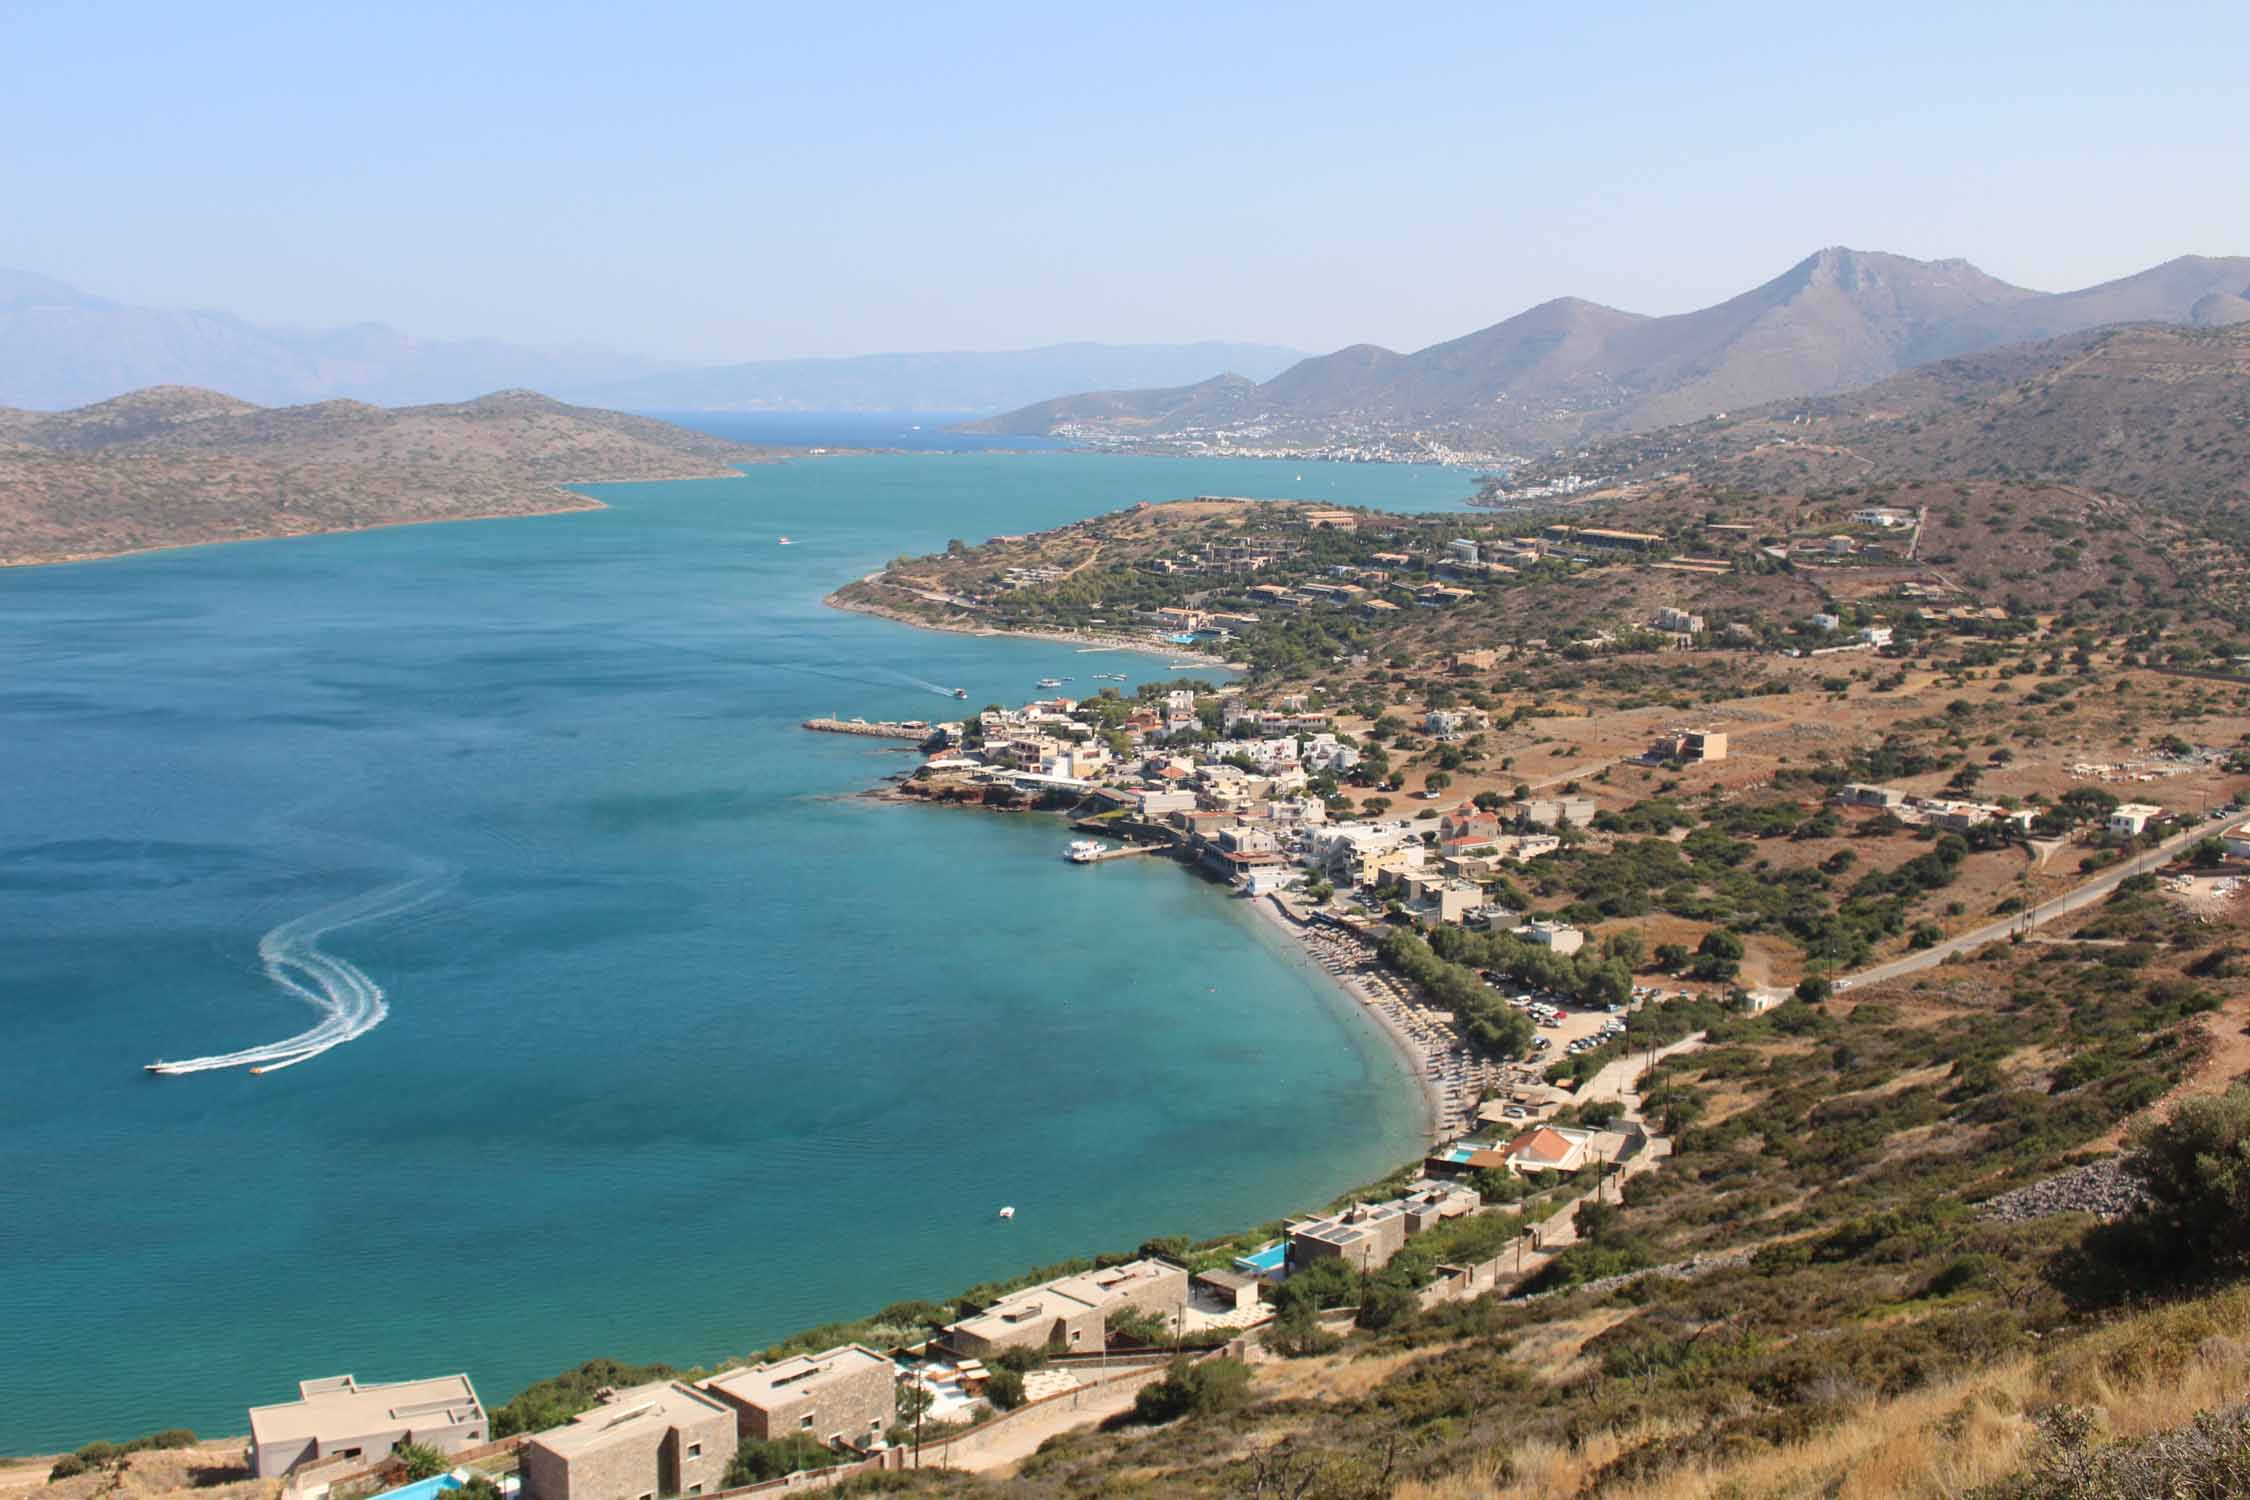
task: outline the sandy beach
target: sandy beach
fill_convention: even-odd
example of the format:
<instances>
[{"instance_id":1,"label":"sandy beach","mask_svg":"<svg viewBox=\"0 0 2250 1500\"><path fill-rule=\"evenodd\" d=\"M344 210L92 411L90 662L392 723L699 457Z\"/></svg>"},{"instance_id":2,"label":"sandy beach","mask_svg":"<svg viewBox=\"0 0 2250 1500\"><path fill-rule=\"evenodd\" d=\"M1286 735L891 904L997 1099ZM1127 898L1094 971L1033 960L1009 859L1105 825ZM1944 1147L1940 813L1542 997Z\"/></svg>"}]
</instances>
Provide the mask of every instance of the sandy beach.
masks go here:
<instances>
[{"instance_id":1,"label":"sandy beach","mask_svg":"<svg viewBox=\"0 0 2250 1500\"><path fill-rule=\"evenodd\" d=\"M1435 1011L1403 981L1381 969L1370 945L1331 925L1300 922L1278 897L1262 897L1252 901L1259 913L1296 942L1350 1004L1378 1026L1419 1084L1431 1143L1452 1139L1471 1125L1482 1088L1497 1082L1497 1068L1475 1058L1443 1012Z\"/></svg>"}]
</instances>

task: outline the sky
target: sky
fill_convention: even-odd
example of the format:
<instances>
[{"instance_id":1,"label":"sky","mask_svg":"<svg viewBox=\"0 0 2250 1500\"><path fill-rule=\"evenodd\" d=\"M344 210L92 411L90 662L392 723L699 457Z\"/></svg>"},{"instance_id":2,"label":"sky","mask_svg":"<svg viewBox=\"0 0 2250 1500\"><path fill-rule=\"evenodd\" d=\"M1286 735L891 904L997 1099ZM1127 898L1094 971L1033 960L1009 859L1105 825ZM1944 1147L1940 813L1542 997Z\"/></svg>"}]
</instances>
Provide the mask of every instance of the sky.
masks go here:
<instances>
[{"instance_id":1,"label":"sky","mask_svg":"<svg viewBox=\"0 0 2250 1500\"><path fill-rule=\"evenodd\" d=\"M276 326L383 322L421 336L585 345L683 362L1054 343L1255 340L1320 351L1363 340L1412 350L1567 294L1647 313L1679 312L1746 290L1827 244L1969 260L2006 280L2054 291L2126 274L2183 253L2250 254L2250 126L2233 66L2241 4L1792 4L1172 5L1156 1L1079 16L1070 5L638 4L158 4L0 0L1 261L123 302L220 309Z\"/></svg>"}]
</instances>

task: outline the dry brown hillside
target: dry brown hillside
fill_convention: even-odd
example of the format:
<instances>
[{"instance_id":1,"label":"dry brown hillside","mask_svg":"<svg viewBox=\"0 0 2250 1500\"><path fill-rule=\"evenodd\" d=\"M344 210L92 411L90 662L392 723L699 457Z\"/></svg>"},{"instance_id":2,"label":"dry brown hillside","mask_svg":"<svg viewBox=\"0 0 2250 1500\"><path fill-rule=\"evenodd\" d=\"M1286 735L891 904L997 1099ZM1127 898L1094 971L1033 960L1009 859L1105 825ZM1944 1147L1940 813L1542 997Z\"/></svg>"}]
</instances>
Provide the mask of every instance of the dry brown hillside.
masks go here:
<instances>
[{"instance_id":1,"label":"dry brown hillside","mask_svg":"<svg viewBox=\"0 0 2250 1500\"><path fill-rule=\"evenodd\" d=\"M2107 329L1930 364L1858 392L1814 402L1785 403L1598 446L1570 460L1577 468L1641 479L1679 470L1746 490L1781 492L1910 480L2046 479L2127 496L2199 516L2241 507L2250 497L2250 323L2211 329L2151 324Z\"/></svg>"},{"instance_id":2,"label":"dry brown hillside","mask_svg":"<svg viewBox=\"0 0 2250 1500\"><path fill-rule=\"evenodd\" d=\"M50 562L164 547L430 521L533 514L593 507L594 503L557 487L567 482L670 479L716 475L775 455L646 418L560 403L527 391L504 392L457 404L389 409L345 401L266 409L193 387L157 387L65 413L0 411L0 564Z\"/></svg>"}]
</instances>

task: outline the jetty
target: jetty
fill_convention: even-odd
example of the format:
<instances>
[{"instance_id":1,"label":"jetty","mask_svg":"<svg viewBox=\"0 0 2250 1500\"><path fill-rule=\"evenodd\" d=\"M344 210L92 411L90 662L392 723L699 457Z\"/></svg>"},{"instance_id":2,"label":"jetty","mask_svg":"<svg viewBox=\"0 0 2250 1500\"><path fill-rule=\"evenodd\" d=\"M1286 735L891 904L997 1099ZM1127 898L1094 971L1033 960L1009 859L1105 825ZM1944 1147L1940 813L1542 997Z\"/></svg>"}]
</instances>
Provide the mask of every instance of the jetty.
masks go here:
<instances>
[{"instance_id":1,"label":"jetty","mask_svg":"<svg viewBox=\"0 0 2250 1500\"><path fill-rule=\"evenodd\" d=\"M1120 846L1108 848L1075 861L1081 863L1095 863L1141 855L1164 853L1169 852L1169 846L1157 844L1147 844L1139 845L1128 844Z\"/></svg>"},{"instance_id":2,"label":"jetty","mask_svg":"<svg viewBox=\"0 0 2250 1500\"><path fill-rule=\"evenodd\" d=\"M937 726L921 721L869 721L857 718L848 720L829 717L806 719L801 727L809 731L910 740L918 743L929 739Z\"/></svg>"}]
</instances>

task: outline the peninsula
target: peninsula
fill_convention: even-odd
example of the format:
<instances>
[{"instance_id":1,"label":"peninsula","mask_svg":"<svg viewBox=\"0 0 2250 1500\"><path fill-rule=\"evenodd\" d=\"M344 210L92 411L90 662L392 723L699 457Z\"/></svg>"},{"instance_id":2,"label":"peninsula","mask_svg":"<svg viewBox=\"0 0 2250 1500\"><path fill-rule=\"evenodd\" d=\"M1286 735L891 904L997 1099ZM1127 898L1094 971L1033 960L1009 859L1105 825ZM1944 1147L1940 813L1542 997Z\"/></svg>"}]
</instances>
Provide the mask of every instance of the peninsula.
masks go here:
<instances>
[{"instance_id":1,"label":"peninsula","mask_svg":"<svg viewBox=\"0 0 2250 1500\"><path fill-rule=\"evenodd\" d=\"M163 548L428 522L518 516L598 508L599 503L562 488L567 483L709 477L783 456L646 418L561 403L528 391L505 391L458 404L389 408L342 400L285 408L262 408L208 390L159 386L75 410L51 413L0 408L0 566L61 562Z\"/></svg>"}]
</instances>

